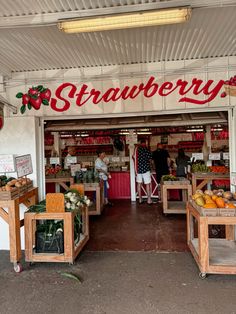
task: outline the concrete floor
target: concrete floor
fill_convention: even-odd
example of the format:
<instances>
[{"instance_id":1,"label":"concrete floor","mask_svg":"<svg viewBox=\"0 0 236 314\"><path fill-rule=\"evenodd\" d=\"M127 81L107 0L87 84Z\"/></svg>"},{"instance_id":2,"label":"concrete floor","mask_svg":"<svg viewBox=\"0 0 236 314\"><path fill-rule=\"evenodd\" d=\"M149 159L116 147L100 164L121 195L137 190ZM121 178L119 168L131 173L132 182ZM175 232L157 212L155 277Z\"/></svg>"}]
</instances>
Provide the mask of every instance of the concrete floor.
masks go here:
<instances>
[{"instance_id":1,"label":"concrete floor","mask_svg":"<svg viewBox=\"0 0 236 314\"><path fill-rule=\"evenodd\" d=\"M9 252L0 251L0 314L16 314L27 313L34 314L51 313L62 314L66 313L71 314L152 314L156 313L181 314L198 313L231 314L236 313L236 300L235 296L236 286L236 276L230 275L210 275L203 281L198 276L198 269L190 253L122 252L92 252L84 251L77 260L75 265L45 263L37 263L33 267L23 263L24 271L19 274L15 274L9 261ZM63 272L75 274L82 279L82 283L62 275Z\"/></svg>"}]
</instances>

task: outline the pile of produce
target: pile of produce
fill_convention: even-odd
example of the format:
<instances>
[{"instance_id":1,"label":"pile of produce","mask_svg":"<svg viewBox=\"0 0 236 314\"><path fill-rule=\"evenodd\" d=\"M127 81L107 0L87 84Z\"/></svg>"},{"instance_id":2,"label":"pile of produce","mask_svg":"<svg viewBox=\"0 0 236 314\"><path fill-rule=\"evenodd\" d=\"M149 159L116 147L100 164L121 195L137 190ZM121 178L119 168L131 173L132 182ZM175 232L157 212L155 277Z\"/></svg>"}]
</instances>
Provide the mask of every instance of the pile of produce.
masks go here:
<instances>
[{"instance_id":1,"label":"pile of produce","mask_svg":"<svg viewBox=\"0 0 236 314\"><path fill-rule=\"evenodd\" d=\"M196 173L198 172L202 173L206 173L211 171L209 167L204 164L200 163L195 163L193 164L192 165L192 172Z\"/></svg>"},{"instance_id":2,"label":"pile of produce","mask_svg":"<svg viewBox=\"0 0 236 314\"><path fill-rule=\"evenodd\" d=\"M28 178L24 178L16 179L12 177L8 178L5 176L0 176L1 185L0 190L1 191L11 191L15 189L16 188L21 188L21 187L26 185L32 181Z\"/></svg>"},{"instance_id":3,"label":"pile of produce","mask_svg":"<svg viewBox=\"0 0 236 314\"><path fill-rule=\"evenodd\" d=\"M162 176L162 181L176 181L179 179L173 175L169 174L171 175L166 175Z\"/></svg>"},{"instance_id":4,"label":"pile of produce","mask_svg":"<svg viewBox=\"0 0 236 314\"><path fill-rule=\"evenodd\" d=\"M195 194L192 197L196 204L204 208L236 208L236 205L230 201L236 200L236 193L232 193L229 191L224 192L226 191L219 189L221 190L216 190L210 191L212 190L207 190L203 192L202 190L197 190Z\"/></svg>"},{"instance_id":5,"label":"pile of produce","mask_svg":"<svg viewBox=\"0 0 236 314\"><path fill-rule=\"evenodd\" d=\"M209 168L211 172L218 173L228 173L229 171L229 169L227 167L223 166L210 166Z\"/></svg>"}]
</instances>

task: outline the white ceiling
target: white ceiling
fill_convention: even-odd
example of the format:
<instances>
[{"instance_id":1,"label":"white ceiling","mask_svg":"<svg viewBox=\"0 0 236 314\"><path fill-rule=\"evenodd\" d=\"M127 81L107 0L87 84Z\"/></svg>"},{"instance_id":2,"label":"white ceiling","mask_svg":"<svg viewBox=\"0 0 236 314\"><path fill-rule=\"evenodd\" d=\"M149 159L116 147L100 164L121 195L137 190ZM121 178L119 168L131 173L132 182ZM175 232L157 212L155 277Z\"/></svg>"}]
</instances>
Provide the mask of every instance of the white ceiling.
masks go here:
<instances>
[{"instance_id":1,"label":"white ceiling","mask_svg":"<svg viewBox=\"0 0 236 314\"><path fill-rule=\"evenodd\" d=\"M236 56L236 1L230 0L195 0L191 1L177 0L162 1L158 0L50 0L0 0L0 73L5 76L11 77L11 72L35 70L101 66L117 64L147 63L168 60L194 59L227 56ZM193 9L192 18L188 23L174 25L162 26L79 34L64 34L57 29L56 22L60 19L126 12L181 6L191 5Z\"/></svg>"}]
</instances>

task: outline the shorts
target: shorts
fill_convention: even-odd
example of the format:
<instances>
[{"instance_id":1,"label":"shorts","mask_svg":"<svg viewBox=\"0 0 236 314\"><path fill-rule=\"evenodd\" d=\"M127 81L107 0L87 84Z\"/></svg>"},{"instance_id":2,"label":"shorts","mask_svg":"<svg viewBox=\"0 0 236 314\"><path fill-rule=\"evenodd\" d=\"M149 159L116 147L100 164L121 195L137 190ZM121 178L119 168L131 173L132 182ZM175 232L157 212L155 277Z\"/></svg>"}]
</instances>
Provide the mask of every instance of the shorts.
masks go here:
<instances>
[{"instance_id":1,"label":"shorts","mask_svg":"<svg viewBox=\"0 0 236 314\"><path fill-rule=\"evenodd\" d=\"M136 179L137 183L142 183L144 181L145 184L150 184L151 182L151 174L149 170L148 172L140 174L137 174Z\"/></svg>"}]
</instances>

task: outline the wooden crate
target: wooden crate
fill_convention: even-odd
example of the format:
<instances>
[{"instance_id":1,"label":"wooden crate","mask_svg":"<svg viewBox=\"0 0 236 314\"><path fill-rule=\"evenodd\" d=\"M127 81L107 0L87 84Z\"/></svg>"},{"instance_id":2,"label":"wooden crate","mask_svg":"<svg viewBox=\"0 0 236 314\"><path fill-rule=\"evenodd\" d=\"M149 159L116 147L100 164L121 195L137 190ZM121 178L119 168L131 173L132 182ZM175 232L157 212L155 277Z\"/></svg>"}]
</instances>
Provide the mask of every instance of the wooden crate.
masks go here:
<instances>
[{"instance_id":1,"label":"wooden crate","mask_svg":"<svg viewBox=\"0 0 236 314\"><path fill-rule=\"evenodd\" d=\"M79 242L75 244L74 233L74 218L78 211L59 213L34 213L26 212L24 216L25 226L25 260L29 262L65 262L74 263L74 261L89 239L89 224L88 207L84 205L81 209L82 220L83 224L82 231ZM64 224L64 254L48 253L35 253L35 246L36 238L35 240L36 222L38 220L63 220Z\"/></svg>"},{"instance_id":2,"label":"wooden crate","mask_svg":"<svg viewBox=\"0 0 236 314\"><path fill-rule=\"evenodd\" d=\"M11 200L15 199L19 196L19 192L18 188L12 188L12 190L10 191L0 191L0 200Z\"/></svg>"},{"instance_id":3,"label":"wooden crate","mask_svg":"<svg viewBox=\"0 0 236 314\"><path fill-rule=\"evenodd\" d=\"M189 202L201 215L201 216L208 217L220 216L224 217L232 217L236 216L236 209L234 208L205 208L198 205L196 203L194 200L190 199Z\"/></svg>"}]
</instances>

